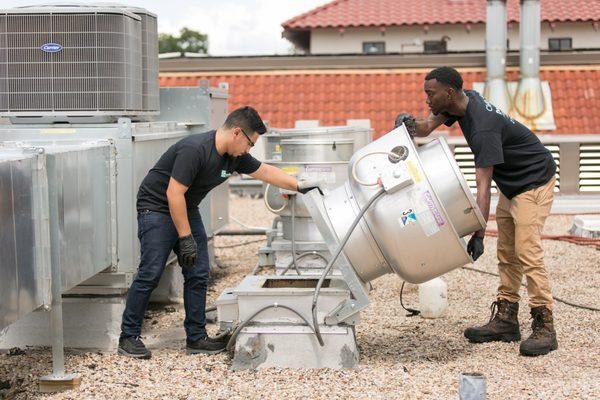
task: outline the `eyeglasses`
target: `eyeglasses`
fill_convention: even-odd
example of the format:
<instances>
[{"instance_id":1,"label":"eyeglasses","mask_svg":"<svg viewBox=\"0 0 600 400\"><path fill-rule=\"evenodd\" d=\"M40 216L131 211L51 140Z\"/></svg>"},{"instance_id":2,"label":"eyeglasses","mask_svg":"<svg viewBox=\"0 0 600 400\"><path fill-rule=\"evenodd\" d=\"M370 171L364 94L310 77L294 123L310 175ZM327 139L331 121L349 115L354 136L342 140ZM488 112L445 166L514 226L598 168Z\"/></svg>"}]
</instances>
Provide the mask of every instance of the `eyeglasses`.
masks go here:
<instances>
[{"instance_id":1,"label":"eyeglasses","mask_svg":"<svg viewBox=\"0 0 600 400\"><path fill-rule=\"evenodd\" d=\"M255 144L246 133L243 129L244 128L239 127L242 132L246 138L250 147L254 147Z\"/></svg>"}]
</instances>

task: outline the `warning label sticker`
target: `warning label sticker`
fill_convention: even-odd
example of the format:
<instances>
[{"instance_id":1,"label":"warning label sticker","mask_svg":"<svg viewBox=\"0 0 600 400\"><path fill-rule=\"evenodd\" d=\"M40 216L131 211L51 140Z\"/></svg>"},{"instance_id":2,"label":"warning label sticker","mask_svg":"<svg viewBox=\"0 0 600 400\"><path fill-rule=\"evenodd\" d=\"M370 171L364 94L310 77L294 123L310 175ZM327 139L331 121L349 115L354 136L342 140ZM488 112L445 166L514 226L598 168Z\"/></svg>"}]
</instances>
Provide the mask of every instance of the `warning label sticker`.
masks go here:
<instances>
[{"instance_id":1,"label":"warning label sticker","mask_svg":"<svg viewBox=\"0 0 600 400\"><path fill-rule=\"evenodd\" d=\"M300 169L299 166L285 166L281 168L283 172L284 172L289 175L297 175Z\"/></svg>"},{"instance_id":2,"label":"warning label sticker","mask_svg":"<svg viewBox=\"0 0 600 400\"><path fill-rule=\"evenodd\" d=\"M415 183L419 183L422 181L422 177L420 172L419 171L417 166L413 160L407 160L405 164L406 164L409 173L411 177Z\"/></svg>"}]
</instances>

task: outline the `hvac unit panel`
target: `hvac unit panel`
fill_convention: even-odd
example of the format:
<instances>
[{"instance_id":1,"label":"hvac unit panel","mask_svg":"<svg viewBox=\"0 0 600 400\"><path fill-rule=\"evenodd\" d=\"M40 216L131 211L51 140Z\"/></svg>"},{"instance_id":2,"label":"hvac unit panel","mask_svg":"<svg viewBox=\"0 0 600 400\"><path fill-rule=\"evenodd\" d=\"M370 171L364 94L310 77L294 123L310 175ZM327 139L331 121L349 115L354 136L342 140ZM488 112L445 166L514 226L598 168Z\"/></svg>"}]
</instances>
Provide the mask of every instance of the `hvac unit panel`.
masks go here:
<instances>
[{"instance_id":1,"label":"hvac unit panel","mask_svg":"<svg viewBox=\"0 0 600 400\"><path fill-rule=\"evenodd\" d=\"M137 14L141 16L142 26L142 72L143 94L143 110L154 111L159 111L159 88L158 65L158 45L157 22L156 16L148 14Z\"/></svg>"},{"instance_id":2,"label":"hvac unit panel","mask_svg":"<svg viewBox=\"0 0 600 400\"><path fill-rule=\"evenodd\" d=\"M33 111L42 110L52 111L52 95L48 93L41 93L37 95L10 94L8 97L8 103L17 108L24 111Z\"/></svg>"},{"instance_id":3,"label":"hvac unit panel","mask_svg":"<svg viewBox=\"0 0 600 400\"><path fill-rule=\"evenodd\" d=\"M147 41L149 37L157 47L155 20L147 22L151 32L145 32L142 38L142 18L124 9L115 9L84 7L78 8L40 7L0 11L0 113L10 116L50 115L67 115L74 111L89 111L88 115L135 115L158 109L145 107L155 94L144 92L153 80L148 78L156 68L156 86L157 80L158 57L142 48L143 38L147 48L152 48Z\"/></svg>"},{"instance_id":4,"label":"hvac unit panel","mask_svg":"<svg viewBox=\"0 0 600 400\"><path fill-rule=\"evenodd\" d=\"M6 23L6 16L0 13L0 112L7 109L8 105L8 101L7 96L3 94L8 92L7 65L7 46Z\"/></svg>"}]
</instances>

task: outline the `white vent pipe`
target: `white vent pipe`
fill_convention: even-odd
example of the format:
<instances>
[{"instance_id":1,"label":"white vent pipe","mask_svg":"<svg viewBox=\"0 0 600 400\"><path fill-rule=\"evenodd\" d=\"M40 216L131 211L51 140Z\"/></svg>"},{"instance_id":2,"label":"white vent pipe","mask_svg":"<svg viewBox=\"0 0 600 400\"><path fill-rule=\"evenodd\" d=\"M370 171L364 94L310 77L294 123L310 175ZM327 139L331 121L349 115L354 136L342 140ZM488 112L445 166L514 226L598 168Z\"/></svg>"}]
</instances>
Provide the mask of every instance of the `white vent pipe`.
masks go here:
<instances>
[{"instance_id":1,"label":"white vent pipe","mask_svg":"<svg viewBox=\"0 0 600 400\"><path fill-rule=\"evenodd\" d=\"M545 111L545 102L539 77L540 63L541 12L540 0L521 0L520 43L520 79L514 99L514 106L517 112L523 117L527 119L535 119L542 115Z\"/></svg>"},{"instance_id":2,"label":"white vent pipe","mask_svg":"<svg viewBox=\"0 0 600 400\"><path fill-rule=\"evenodd\" d=\"M507 46L507 29L506 0L487 0L486 17L486 57L487 77L484 92L484 96L493 104L505 112L509 112L511 106L510 101L510 97L505 79L506 58Z\"/></svg>"}]
</instances>

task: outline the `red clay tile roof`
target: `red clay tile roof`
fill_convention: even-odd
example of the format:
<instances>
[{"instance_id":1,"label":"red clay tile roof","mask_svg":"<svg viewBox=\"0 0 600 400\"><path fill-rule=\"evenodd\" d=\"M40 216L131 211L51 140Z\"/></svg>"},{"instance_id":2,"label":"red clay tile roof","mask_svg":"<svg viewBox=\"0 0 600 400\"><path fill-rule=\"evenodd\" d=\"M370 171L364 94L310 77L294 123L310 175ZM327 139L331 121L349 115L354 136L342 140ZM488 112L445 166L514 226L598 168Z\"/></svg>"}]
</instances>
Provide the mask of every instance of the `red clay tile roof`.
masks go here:
<instances>
[{"instance_id":1,"label":"red clay tile roof","mask_svg":"<svg viewBox=\"0 0 600 400\"><path fill-rule=\"evenodd\" d=\"M345 125L347 119L370 119L377 137L389 131L398 112L408 112L424 117L428 112L422 87L427 69L410 70L350 70L205 73L163 73L160 77L160 86L196 86L198 79L208 79L212 87L221 82L229 82L229 111L246 104L254 106L271 126L283 128L292 127L297 119L318 119L322 125ZM565 67L542 67L541 78L550 82L554 115L557 129L542 133L565 134L577 134L600 133L600 113L595 111L588 112L584 110L600 110L600 66ZM471 88L473 82L485 81L485 68L480 68L460 69L465 82L465 88ZM517 68L509 68L507 80L518 80ZM452 127L451 134L460 135L459 127Z\"/></svg>"},{"instance_id":2,"label":"red clay tile roof","mask_svg":"<svg viewBox=\"0 0 600 400\"><path fill-rule=\"evenodd\" d=\"M359 27L374 26L378 27L407 25L484 23L486 19L486 0L335 0L284 22L282 26L288 30L307 30L315 28L336 27ZM541 12L542 22L600 21L600 0L541 0ZM507 16L508 22L519 22L519 0L507 0Z\"/></svg>"}]
</instances>

